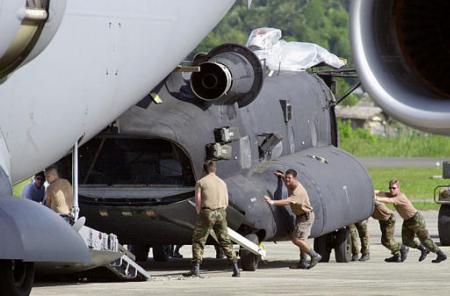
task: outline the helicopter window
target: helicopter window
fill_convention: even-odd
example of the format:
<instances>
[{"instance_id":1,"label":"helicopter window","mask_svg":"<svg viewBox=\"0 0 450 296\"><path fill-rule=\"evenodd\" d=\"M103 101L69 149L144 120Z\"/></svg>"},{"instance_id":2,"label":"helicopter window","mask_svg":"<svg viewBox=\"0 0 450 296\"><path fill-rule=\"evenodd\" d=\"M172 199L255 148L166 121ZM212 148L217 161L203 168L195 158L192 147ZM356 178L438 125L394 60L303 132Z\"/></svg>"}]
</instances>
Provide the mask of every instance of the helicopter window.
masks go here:
<instances>
[{"instance_id":1,"label":"helicopter window","mask_svg":"<svg viewBox=\"0 0 450 296\"><path fill-rule=\"evenodd\" d=\"M195 184L190 161L186 154L177 146L167 141L156 139L139 139L105 138L103 139L95 139L82 146L79 151L80 158L79 163L79 176L80 184L133 185L149 186L154 185L192 186Z\"/></svg>"}]
</instances>

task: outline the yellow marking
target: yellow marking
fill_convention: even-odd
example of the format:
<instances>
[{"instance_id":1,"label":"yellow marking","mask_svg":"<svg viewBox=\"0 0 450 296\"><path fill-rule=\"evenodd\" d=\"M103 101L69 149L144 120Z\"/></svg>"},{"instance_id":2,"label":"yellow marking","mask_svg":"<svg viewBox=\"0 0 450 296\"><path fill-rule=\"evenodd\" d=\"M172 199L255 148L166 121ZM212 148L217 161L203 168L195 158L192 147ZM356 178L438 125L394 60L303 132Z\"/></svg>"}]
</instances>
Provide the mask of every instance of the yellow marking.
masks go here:
<instances>
[{"instance_id":1,"label":"yellow marking","mask_svg":"<svg viewBox=\"0 0 450 296\"><path fill-rule=\"evenodd\" d=\"M153 99L153 101L157 104L161 104L163 102L159 95L160 94L154 93L152 93L150 94Z\"/></svg>"}]
</instances>

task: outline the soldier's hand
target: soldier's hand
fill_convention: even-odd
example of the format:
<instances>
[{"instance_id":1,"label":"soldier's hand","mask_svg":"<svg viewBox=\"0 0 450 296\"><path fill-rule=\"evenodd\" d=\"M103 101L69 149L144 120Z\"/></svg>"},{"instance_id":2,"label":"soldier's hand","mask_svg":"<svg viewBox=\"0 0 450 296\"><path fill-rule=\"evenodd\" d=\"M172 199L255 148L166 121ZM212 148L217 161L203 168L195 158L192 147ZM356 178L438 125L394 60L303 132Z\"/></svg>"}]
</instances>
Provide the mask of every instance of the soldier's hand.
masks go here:
<instances>
[{"instance_id":1,"label":"soldier's hand","mask_svg":"<svg viewBox=\"0 0 450 296\"><path fill-rule=\"evenodd\" d=\"M276 177L284 178L285 175L282 171L278 170L273 173Z\"/></svg>"},{"instance_id":2,"label":"soldier's hand","mask_svg":"<svg viewBox=\"0 0 450 296\"><path fill-rule=\"evenodd\" d=\"M273 200L269 197L268 196L264 196L264 197L266 201L267 202L272 205L273 204Z\"/></svg>"}]
</instances>

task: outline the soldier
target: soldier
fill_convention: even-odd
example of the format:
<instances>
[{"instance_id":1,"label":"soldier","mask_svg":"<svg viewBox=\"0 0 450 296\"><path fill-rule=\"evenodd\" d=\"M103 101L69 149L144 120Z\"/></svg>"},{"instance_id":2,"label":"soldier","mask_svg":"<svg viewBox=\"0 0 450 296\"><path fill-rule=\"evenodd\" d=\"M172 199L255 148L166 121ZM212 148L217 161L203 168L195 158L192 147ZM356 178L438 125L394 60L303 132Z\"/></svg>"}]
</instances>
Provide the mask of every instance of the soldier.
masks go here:
<instances>
[{"instance_id":1,"label":"soldier","mask_svg":"<svg viewBox=\"0 0 450 296\"><path fill-rule=\"evenodd\" d=\"M367 225L368 219L356 223L349 225L352 243L352 261L366 261L370 259L369 250L369 237ZM358 234L360 239L361 245L361 256L362 257L358 258L359 249Z\"/></svg>"},{"instance_id":2,"label":"soldier","mask_svg":"<svg viewBox=\"0 0 450 296\"><path fill-rule=\"evenodd\" d=\"M402 233L402 240L403 244L412 248L416 248L420 250L421 254L418 261L423 261L430 251L437 254L437 258L431 261L434 263L439 263L447 259L447 257L434 243L430 238L424 219L421 213L415 209L411 202L400 190L400 185L398 180L391 180L389 183L389 192L375 192L377 201L385 203L392 203L401 217L403 218ZM416 234L422 244L420 244L414 239Z\"/></svg>"},{"instance_id":3,"label":"soldier","mask_svg":"<svg viewBox=\"0 0 450 296\"><path fill-rule=\"evenodd\" d=\"M406 260L409 248L395 241L394 237L395 227L395 221L396 221L394 212L387 208L384 203L378 202L380 201L375 201L375 209L371 217L379 221L381 233L382 233L381 240L382 245L389 249L393 256L385 259L386 262L396 262L394 263L403 262Z\"/></svg>"},{"instance_id":4,"label":"soldier","mask_svg":"<svg viewBox=\"0 0 450 296\"><path fill-rule=\"evenodd\" d=\"M73 191L72 186L68 180L59 177L59 174L56 166L51 166L45 169L45 175L46 179L49 184L46 192L45 199L45 205L53 210L66 220L68 222L72 224L74 221L71 215L71 211L73 204Z\"/></svg>"},{"instance_id":5,"label":"soldier","mask_svg":"<svg viewBox=\"0 0 450 296\"><path fill-rule=\"evenodd\" d=\"M205 244L209 235L210 230L213 229L226 256L233 264L233 277L240 277L240 272L237 264L237 260L227 231L226 210L228 203L228 191L225 182L216 175L216 167L215 162L210 160L205 162L204 169L206 176L201 179L196 183L195 200L196 211L198 215L198 220L193 233L192 244L193 259L191 272L186 275L191 276L199 276L201 263L203 258L203 253Z\"/></svg>"},{"instance_id":6,"label":"soldier","mask_svg":"<svg viewBox=\"0 0 450 296\"><path fill-rule=\"evenodd\" d=\"M33 182L27 185L23 190L22 194L22 198L24 198L35 201L35 202L42 203L45 195L45 185L44 187L45 177L44 172L40 172L36 174L35 174Z\"/></svg>"},{"instance_id":7,"label":"soldier","mask_svg":"<svg viewBox=\"0 0 450 296\"><path fill-rule=\"evenodd\" d=\"M314 214L313 209L310 204L309 197L307 192L300 182L296 179L297 175L296 171L292 169L288 169L285 174L279 171L274 174L278 177L282 178L288 190L288 197L285 199L277 200L273 200L269 197L265 196L266 201L271 205L282 206L290 205L292 211L296 216L296 223L292 237L292 241L300 250L300 260L297 264L290 267L291 268L297 269L313 268L321 260L321 256L312 249L308 244L307 240L310 234L313 222L314 222ZM306 263L306 253L311 257L309 264Z\"/></svg>"}]
</instances>

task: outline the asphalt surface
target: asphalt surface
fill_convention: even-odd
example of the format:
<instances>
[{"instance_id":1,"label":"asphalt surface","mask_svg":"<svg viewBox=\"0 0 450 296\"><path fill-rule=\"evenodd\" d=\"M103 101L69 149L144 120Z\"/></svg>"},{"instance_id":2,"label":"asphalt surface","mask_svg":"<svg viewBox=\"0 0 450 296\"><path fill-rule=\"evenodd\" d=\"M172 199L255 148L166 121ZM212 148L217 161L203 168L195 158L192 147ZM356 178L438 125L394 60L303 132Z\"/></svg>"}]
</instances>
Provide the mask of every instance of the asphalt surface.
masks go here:
<instances>
[{"instance_id":1,"label":"asphalt surface","mask_svg":"<svg viewBox=\"0 0 450 296\"><path fill-rule=\"evenodd\" d=\"M36 296L69 295L106 295L110 296L127 295L197 295L293 295L450 295L450 259L437 265L430 262L436 256L431 253L424 262L418 262L419 251L411 250L405 263L385 263L384 258L391 255L380 243L379 223L371 218L369 224L371 239L370 260L366 262L338 263L334 262L334 255L331 256L330 263L321 263L311 270L291 270L287 267L298 260L298 251L290 242L266 242L265 245L268 255L265 262L260 263L260 268L255 272L242 272L240 278L232 278L230 268L225 260L206 259L202 269L202 278L186 278L181 275L190 268L190 246L185 246L180 250L186 259L178 260L164 264L156 264L150 261L146 267L153 278L147 282L129 283L108 282L66 283L39 283L33 290L31 295ZM423 212L432 237L437 242L437 211ZM206 249L206 257L213 257L215 253L212 247ZM398 216L396 236L399 240L401 220ZM450 255L450 247L442 247L445 253Z\"/></svg>"}]
</instances>

